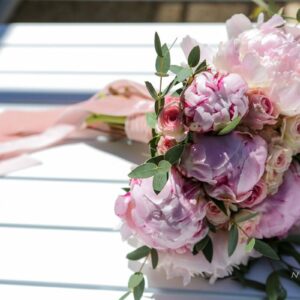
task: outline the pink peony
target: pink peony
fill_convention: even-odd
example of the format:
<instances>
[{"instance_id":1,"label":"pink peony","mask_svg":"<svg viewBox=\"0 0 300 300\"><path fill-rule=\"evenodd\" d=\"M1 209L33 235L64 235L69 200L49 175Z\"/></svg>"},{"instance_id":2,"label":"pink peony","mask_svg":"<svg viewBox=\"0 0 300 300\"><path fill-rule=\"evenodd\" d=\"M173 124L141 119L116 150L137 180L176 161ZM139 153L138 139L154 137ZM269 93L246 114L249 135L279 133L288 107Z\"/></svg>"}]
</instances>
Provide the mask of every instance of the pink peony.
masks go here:
<instances>
[{"instance_id":1,"label":"pink peony","mask_svg":"<svg viewBox=\"0 0 300 300\"><path fill-rule=\"evenodd\" d=\"M194 140L195 144L186 147L182 157L181 169L184 174L207 184L206 189L210 196L214 198L226 201L240 202L248 198L251 194L252 189L259 181L263 174L267 155L267 149L265 141L260 136L252 136L249 134L237 132L233 132L224 136L215 136L195 135Z\"/></svg>"},{"instance_id":2,"label":"pink peony","mask_svg":"<svg viewBox=\"0 0 300 300\"><path fill-rule=\"evenodd\" d=\"M248 109L248 100L245 94L247 90L247 85L243 79L237 74L223 74L208 71L200 73L184 93L184 111L186 118L186 122L190 129L190 130L200 132L218 131L228 125L231 121L237 117L243 117Z\"/></svg>"},{"instance_id":3,"label":"pink peony","mask_svg":"<svg viewBox=\"0 0 300 300\"><path fill-rule=\"evenodd\" d=\"M206 235L208 230L204 222L206 201L200 201L199 197L200 190L198 184L188 182L182 178L174 168L170 173L168 182L162 191L156 196L152 186L152 178L131 181L131 193L117 199L115 207L115 213L124 221L123 232L128 232L137 236L140 241L150 247L153 247L159 250L166 250L170 249L183 251L188 249L191 250L195 243L199 242Z\"/></svg>"},{"instance_id":4,"label":"pink peony","mask_svg":"<svg viewBox=\"0 0 300 300\"><path fill-rule=\"evenodd\" d=\"M294 162L286 173L283 182L278 191L275 195L268 196L263 203L255 208L255 210L261 213L261 218L255 234L257 238L268 238L285 236L296 223L300 221L300 202L299 198L300 188L300 166L298 162Z\"/></svg>"},{"instance_id":5,"label":"pink peony","mask_svg":"<svg viewBox=\"0 0 300 300\"><path fill-rule=\"evenodd\" d=\"M249 197L244 200L243 202L239 203L239 206L242 207L250 208L262 202L267 196L267 184L262 180L260 180L253 188Z\"/></svg>"},{"instance_id":6,"label":"pink peony","mask_svg":"<svg viewBox=\"0 0 300 300\"><path fill-rule=\"evenodd\" d=\"M198 275L210 277L210 282L213 283L216 279L225 277L231 274L234 268L242 264L246 265L250 257L257 256L257 254L253 252L245 252L245 243L239 243L236 249L231 257L228 256L227 246L228 240L228 232L220 231L215 234L211 233L210 236L212 240L214 250L212 263L208 262L202 253L200 253L194 256L193 254L188 252L183 254L180 254L173 251L171 252L159 252L159 268L166 270L168 280L169 279L179 277L183 277L183 282L186 286L191 281L191 277Z\"/></svg>"},{"instance_id":7,"label":"pink peony","mask_svg":"<svg viewBox=\"0 0 300 300\"><path fill-rule=\"evenodd\" d=\"M278 15L273 16L268 22L259 24L254 28L246 17L242 15L234 15L227 23L228 32L232 33L228 42L220 45L219 50L214 60L216 67L220 70L238 73L246 80L250 87L258 88L262 88L273 102L276 103L280 113L286 115L295 115L300 113L300 43L298 38L300 30L296 28L292 31L285 25L285 21ZM243 29L237 31L236 28Z\"/></svg>"},{"instance_id":8,"label":"pink peony","mask_svg":"<svg viewBox=\"0 0 300 300\"><path fill-rule=\"evenodd\" d=\"M272 125L276 124L278 115L277 111L272 101L265 95L263 91L258 89L253 89L255 90L251 90L247 93L249 101L249 111L245 117L242 122L250 128L256 130L262 130L264 125Z\"/></svg>"},{"instance_id":9,"label":"pink peony","mask_svg":"<svg viewBox=\"0 0 300 300\"><path fill-rule=\"evenodd\" d=\"M180 104L179 98L173 97L166 97L165 101L165 105L160 114L158 120L158 131L162 133L165 136L169 136L174 138L178 140L182 140L184 137L183 114Z\"/></svg>"}]
</instances>

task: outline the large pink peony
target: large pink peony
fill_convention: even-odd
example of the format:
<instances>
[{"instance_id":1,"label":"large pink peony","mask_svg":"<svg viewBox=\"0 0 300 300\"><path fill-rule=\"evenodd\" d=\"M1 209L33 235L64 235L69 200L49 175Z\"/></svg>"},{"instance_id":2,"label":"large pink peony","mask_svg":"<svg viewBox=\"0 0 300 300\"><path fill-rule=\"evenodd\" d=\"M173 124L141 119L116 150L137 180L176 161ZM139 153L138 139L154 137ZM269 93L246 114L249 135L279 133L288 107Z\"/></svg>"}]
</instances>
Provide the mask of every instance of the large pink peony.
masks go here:
<instances>
[{"instance_id":1,"label":"large pink peony","mask_svg":"<svg viewBox=\"0 0 300 300\"><path fill-rule=\"evenodd\" d=\"M228 125L231 121L237 117L243 117L248 109L248 99L245 94L248 87L245 81L237 74L226 74L214 73L210 71L206 71L197 76L185 92L183 97L184 103L184 110L186 118L186 122L190 130L200 132L218 131Z\"/></svg>"},{"instance_id":2,"label":"large pink peony","mask_svg":"<svg viewBox=\"0 0 300 300\"><path fill-rule=\"evenodd\" d=\"M273 16L268 22L264 23L260 20L257 26L253 27L246 16L242 15L236 15L227 21L227 27L230 39L228 42L221 44L214 60L215 66L220 70L238 73L246 80L251 88L262 88L269 97L278 106L280 114L289 115L295 115L300 113L300 44L299 37L300 29L295 28L292 30L287 26L285 26L285 21L278 15Z\"/></svg>"},{"instance_id":3,"label":"large pink peony","mask_svg":"<svg viewBox=\"0 0 300 300\"><path fill-rule=\"evenodd\" d=\"M267 146L265 141L259 136L252 136L246 133L234 132L227 135L220 136L195 135L194 140L195 144L187 146L182 158L181 168L183 173L188 176L203 182L207 183L206 188L207 192L213 197L221 200L237 202L243 201L250 196L255 185L258 183L264 172L267 153Z\"/></svg>"},{"instance_id":4,"label":"large pink peony","mask_svg":"<svg viewBox=\"0 0 300 300\"><path fill-rule=\"evenodd\" d=\"M207 233L207 229L204 222L205 212L205 202L199 198L199 184L193 184L184 180L174 168L170 174L169 179L163 190L156 196L152 186L152 178L131 181L131 192L117 199L115 207L115 213L124 221L123 231L137 236L140 241L150 247L153 247L159 250L166 250L170 249L182 251L193 248L194 244L201 240Z\"/></svg>"},{"instance_id":5,"label":"large pink peony","mask_svg":"<svg viewBox=\"0 0 300 300\"><path fill-rule=\"evenodd\" d=\"M261 213L261 219L256 231L256 238L262 238L281 237L287 234L290 229L297 223L300 221L300 200L299 196L300 192L300 166L298 162L293 162L290 168L285 175L284 180L277 193L274 195L267 197L262 204L254 208L252 208Z\"/></svg>"}]
</instances>

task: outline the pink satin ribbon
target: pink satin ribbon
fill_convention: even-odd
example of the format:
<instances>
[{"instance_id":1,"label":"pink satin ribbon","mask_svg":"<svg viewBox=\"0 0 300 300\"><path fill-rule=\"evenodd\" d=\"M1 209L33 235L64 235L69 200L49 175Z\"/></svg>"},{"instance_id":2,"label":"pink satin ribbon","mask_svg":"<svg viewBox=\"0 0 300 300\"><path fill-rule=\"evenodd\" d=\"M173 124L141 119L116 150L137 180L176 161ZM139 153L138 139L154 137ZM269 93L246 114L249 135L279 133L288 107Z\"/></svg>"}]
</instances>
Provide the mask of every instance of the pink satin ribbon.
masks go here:
<instances>
[{"instance_id":1,"label":"pink satin ribbon","mask_svg":"<svg viewBox=\"0 0 300 300\"><path fill-rule=\"evenodd\" d=\"M100 123L90 128L87 127L85 121L88 116L92 114L99 114L113 116L127 116L125 124L125 133L129 139L142 142L147 142L151 137L150 129L147 127L145 113L154 111L154 103L143 85L129 81L123 80L114 82L106 87L102 92L94 96L89 100L76 104L55 109L39 111L18 111L16 110L6 111L0 114L0 175L4 175L12 170L18 169L18 162L21 169L22 168L33 165L34 161L25 154L49 147L69 138L93 138L101 134L105 134L120 135L121 132L106 124ZM20 156L18 160L11 158ZM10 160L13 164L8 164Z\"/></svg>"}]
</instances>

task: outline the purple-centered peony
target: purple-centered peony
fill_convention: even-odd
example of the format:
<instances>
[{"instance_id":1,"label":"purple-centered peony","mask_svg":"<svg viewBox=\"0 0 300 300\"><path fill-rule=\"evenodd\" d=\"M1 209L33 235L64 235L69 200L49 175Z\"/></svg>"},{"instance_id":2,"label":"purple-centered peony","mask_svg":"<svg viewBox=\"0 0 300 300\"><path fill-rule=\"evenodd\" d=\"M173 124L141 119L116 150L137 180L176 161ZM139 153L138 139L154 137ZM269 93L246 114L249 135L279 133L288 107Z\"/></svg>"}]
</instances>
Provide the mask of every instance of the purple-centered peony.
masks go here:
<instances>
[{"instance_id":1,"label":"purple-centered peony","mask_svg":"<svg viewBox=\"0 0 300 300\"><path fill-rule=\"evenodd\" d=\"M187 146L182 156L181 169L184 174L207 184L205 186L207 192L213 197L220 200L238 202L245 200L250 196L254 187L259 181L264 173L267 154L267 146L265 141L259 136L253 136L247 133L233 132L227 135L221 136L195 135L193 145Z\"/></svg>"},{"instance_id":2,"label":"purple-centered peony","mask_svg":"<svg viewBox=\"0 0 300 300\"><path fill-rule=\"evenodd\" d=\"M205 201L201 200L199 194L200 190L199 185L185 180L174 168L170 173L168 182L162 191L156 196L152 186L152 178L132 180L131 185L131 192L117 199L115 207L115 213L123 220L124 224L122 229L124 233L136 235L139 240L148 246L160 250L167 250L171 249L180 251L191 250L195 243L199 241L206 235L208 230L205 225L204 220L206 209Z\"/></svg>"},{"instance_id":3,"label":"purple-centered peony","mask_svg":"<svg viewBox=\"0 0 300 300\"><path fill-rule=\"evenodd\" d=\"M185 112L187 126L193 131L200 132L219 131L231 122L235 118L244 116L248 109L248 99L245 93L246 93L248 87L245 81L237 74L228 74L214 73L210 71L206 71L197 76L184 93L184 114Z\"/></svg>"},{"instance_id":4,"label":"purple-centered peony","mask_svg":"<svg viewBox=\"0 0 300 300\"><path fill-rule=\"evenodd\" d=\"M285 236L294 225L300 221L300 200L299 196L300 192L300 166L298 162L293 162L289 169L286 173L282 184L279 188L278 192L274 195L267 197L262 204L254 208L252 208L261 213L260 222L256 228L256 238L268 238Z\"/></svg>"}]
</instances>

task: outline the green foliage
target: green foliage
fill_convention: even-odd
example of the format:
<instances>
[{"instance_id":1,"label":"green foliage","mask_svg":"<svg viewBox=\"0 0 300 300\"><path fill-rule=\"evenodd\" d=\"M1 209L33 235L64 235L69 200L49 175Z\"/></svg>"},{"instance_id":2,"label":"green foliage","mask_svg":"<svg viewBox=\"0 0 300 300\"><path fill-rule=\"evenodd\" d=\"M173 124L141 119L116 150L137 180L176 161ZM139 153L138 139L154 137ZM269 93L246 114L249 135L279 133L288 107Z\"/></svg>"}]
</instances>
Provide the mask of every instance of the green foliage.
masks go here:
<instances>
[{"instance_id":1,"label":"green foliage","mask_svg":"<svg viewBox=\"0 0 300 300\"><path fill-rule=\"evenodd\" d=\"M199 46L195 46L191 51L188 56L188 63L190 67L196 67L198 64L200 60L200 48Z\"/></svg>"},{"instance_id":2,"label":"green foliage","mask_svg":"<svg viewBox=\"0 0 300 300\"><path fill-rule=\"evenodd\" d=\"M169 70L170 68L171 59L170 58L170 53L167 45L165 43L162 48L162 56L160 56L158 55L156 59L156 71L158 76L165 76Z\"/></svg>"},{"instance_id":3,"label":"green foliage","mask_svg":"<svg viewBox=\"0 0 300 300\"><path fill-rule=\"evenodd\" d=\"M153 180L153 189L156 194L159 194L162 190L166 184L168 180L168 173L164 172L166 173L158 173L154 175Z\"/></svg>"},{"instance_id":4,"label":"green foliage","mask_svg":"<svg viewBox=\"0 0 300 300\"><path fill-rule=\"evenodd\" d=\"M154 113L147 113L146 116L147 125L151 128L155 128L156 126L157 121L156 114Z\"/></svg>"},{"instance_id":5,"label":"green foliage","mask_svg":"<svg viewBox=\"0 0 300 300\"><path fill-rule=\"evenodd\" d=\"M296 16L297 21L300 23L300 9L298 9Z\"/></svg>"},{"instance_id":6,"label":"green foliage","mask_svg":"<svg viewBox=\"0 0 300 300\"><path fill-rule=\"evenodd\" d=\"M210 240L210 238L208 235L200 241L194 245L193 250L193 255L195 255L202 251L204 250L202 249L205 249L208 244Z\"/></svg>"},{"instance_id":7,"label":"green foliage","mask_svg":"<svg viewBox=\"0 0 300 300\"><path fill-rule=\"evenodd\" d=\"M263 255L274 260L279 260L279 256L278 255L275 251L270 245L265 242L261 240L256 239L255 242L254 249L259 252Z\"/></svg>"},{"instance_id":8,"label":"green foliage","mask_svg":"<svg viewBox=\"0 0 300 300\"><path fill-rule=\"evenodd\" d=\"M118 299L120 300L125 300L131 293L131 291L126 292L123 296L122 296Z\"/></svg>"},{"instance_id":9,"label":"green foliage","mask_svg":"<svg viewBox=\"0 0 300 300\"><path fill-rule=\"evenodd\" d=\"M222 211L227 217L228 213L227 209L224 203L224 201L222 201L212 198L210 198L221 211Z\"/></svg>"},{"instance_id":10,"label":"green foliage","mask_svg":"<svg viewBox=\"0 0 300 300\"><path fill-rule=\"evenodd\" d=\"M143 247L138 248L131 252L126 255L127 259L132 260L138 260L142 258L147 257L150 253L151 249L150 248L146 246L141 246Z\"/></svg>"},{"instance_id":11,"label":"green foliage","mask_svg":"<svg viewBox=\"0 0 300 300\"><path fill-rule=\"evenodd\" d=\"M146 81L145 84L148 91L151 96L154 100L158 100L159 98L157 93L153 86L150 82Z\"/></svg>"},{"instance_id":12,"label":"green foliage","mask_svg":"<svg viewBox=\"0 0 300 300\"><path fill-rule=\"evenodd\" d=\"M178 144L169 149L165 154L165 160L169 162L172 165L177 164L179 161L183 153L185 146L184 144Z\"/></svg>"},{"instance_id":13,"label":"green foliage","mask_svg":"<svg viewBox=\"0 0 300 300\"><path fill-rule=\"evenodd\" d=\"M235 129L237 127L241 120L241 116L240 118L239 116L234 119L226 126L221 130L219 131L218 135L224 135L229 133Z\"/></svg>"},{"instance_id":14,"label":"green foliage","mask_svg":"<svg viewBox=\"0 0 300 300\"><path fill-rule=\"evenodd\" d=\"M155 32L154 44L157 55L161 57L163 56L161 44L160 38L157 32Z\"/></svg>"},{"instance_id":15,"label":"green foliage","mask_svg":"<svg viewBox=\"0 0 300 300\"><path fill-rule=\"evenodd\" d=\"M153 176L157 173L157 169L158 167L156 164L152 163L146 163L137 167L128 174L129 177L132 178L148 178Z\"/></svg>"},{"instance_id":16,"label":"green foliage","mask_svg":"<svg viewBox=\"0 0 300 300\"><path fill-rule=\"evenodd\" d=\"M250 219L251 219L257 216L258 215L257 211L256 213L250 213L246 215L241 216L237 216L235 219L236 224L237 223L241 223L249 220Z\"/></svg>"},{"instance_id":17,"label":"green foliage","mask_svg":"<svg viewBox=\"0 0 300 300\"><path fill-rule=\"evenodd\" d=\"M287 293L283 286L281 284L278 272L277 271L273 271L268 277L266 283L266 291L268 299L269 300L282 300L286 299L287 295Z\"/></svg>"},{"instance_id":18,"label":"green foliage","mask_svg":"<svg viewBox=\"0 0 300 300\"><path fill-rule=\"evenodd\" d=\"M137 272L133 274L132 274L129 279L128 286L129 289L133 289L137 287L141 282L144 278L144 276L141 272Z\"/></svg>"},{"instance_id":19,"label":"green foliage","mask_svg":"<svg viewBox=\"0 0 300 300\"><path fill-rule=\"evenodd\" d=\"M157 250L153 248L151 250L151 261L153 269L157 269L156 268L158 264L159 259Z\"/></svg>"},{"instance_id":20,"label":"green foliage","mask_svg":"<svg viewBox=\"0 0 300 300\"><path fill-rule=\"evenodd\" d=\"M251 252L253 249L255 245L256 240L254 239L256 238L250 238L248 241L246 246L245 249L247 252Z\"/></svg>"},{"instance_id":21,"label":"green foliage","mask_svg":"<svg viewBox=\"0 0 300 300\"><path fill-rule=\"evenodd\" d=\"M237 228L236 224L232 224L232 225L229 232L228 247L228 255L231 256L234 252L236 248L238 243L239 235L238 226Z\"/></svg>"},{"instance_id":22,"label":"green foliage","mask_svg":"<svg viewBox=\"0 0 300 300\"><path fill-rule=\"evenodd\" d=\"M208 242L204 249L202 251L205 257L208 261L209 262L211 263L213 258L213 245L211 239L209 238Z\"/></svg>"},{"instance_id":23,"label":"green foliage","mask_svg":"<svg viewBox=\"0 0 300 300\"><path fill-rule=\"evenodd\" d=\"M142 297L144 292L145 286L145 282L144 277L143 279L138 286L133 289L134 300L140 300Z\"/></svg>"}]
</instances>

